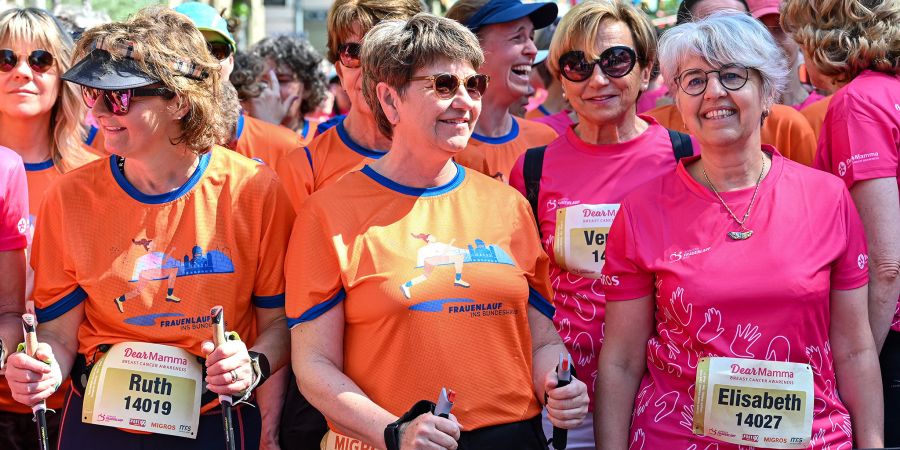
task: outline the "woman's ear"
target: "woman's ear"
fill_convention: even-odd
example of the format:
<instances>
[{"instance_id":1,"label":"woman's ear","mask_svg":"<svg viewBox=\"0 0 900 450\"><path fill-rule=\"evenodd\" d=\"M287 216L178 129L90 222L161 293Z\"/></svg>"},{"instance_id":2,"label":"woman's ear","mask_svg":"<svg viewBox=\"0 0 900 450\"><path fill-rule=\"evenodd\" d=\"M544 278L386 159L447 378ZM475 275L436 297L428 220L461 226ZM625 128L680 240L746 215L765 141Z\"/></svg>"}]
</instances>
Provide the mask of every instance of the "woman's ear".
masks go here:
<instances>
[{"instance_id":1,"label":"woman's ear","mask_svg":"<svg viewBox=\"0 0 900 450\"><path fill-rule=\"evenodd\" d=\"M394 88L383 82L379 82L376 86L376 92L378 100L387 119L392 125L396 125L399 121L399 110L398 108L401 100L398 93Z\"/></svg>"},{"instance_id":2,"label":"woman's ear","mask_svg":"<svg viewBox=\"0 0 900 450\"><path fill-rule=\"evenodd\" d=\"M650 80L650 76L652 71L652 65L645 68L641 68L640 73L640 81L641 79L640 90L641 92L645 92L649 87Z\"/></svg>"},{"instance_id":3,"label":"woman's ear","mask_svg":"<svg viewBox=\"0 0 900 450\"><path fill-rule=\"evenodd\" d=\"M169 110L173 120L180 120L184 118L190 111L191 107L190 103L186 101L180 96L176 95L176 97L171 101L173 102L169 108Z\"/></svg>"}]
</instances>

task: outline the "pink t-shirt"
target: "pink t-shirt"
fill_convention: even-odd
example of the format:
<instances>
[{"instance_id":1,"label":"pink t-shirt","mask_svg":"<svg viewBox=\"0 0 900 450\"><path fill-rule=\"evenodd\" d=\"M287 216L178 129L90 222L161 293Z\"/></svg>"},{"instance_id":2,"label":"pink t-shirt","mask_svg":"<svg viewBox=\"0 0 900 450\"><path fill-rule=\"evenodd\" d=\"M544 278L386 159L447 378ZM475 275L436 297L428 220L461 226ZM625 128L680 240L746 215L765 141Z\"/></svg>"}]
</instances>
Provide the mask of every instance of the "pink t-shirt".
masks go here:
<instances>
[{"instance_id":1,"label":"pink t-shirt","mask_svg":"<svg viewBox=\"0 0 900 450\"><path fill-rule=\"evenodd\" d=\"M895 76L873 71L865 71L835 93L827 111L818 145L815 167L840 176L850 190L859 181L881 178L895 178L900 188L900 166L898 154L900 150L900 75ZM900 332L900 299L891 329Z\"/></svg>"},{"instance_id":2,"label":"pink t-shirt","mask_svg":"<svg viewBox=\"0 0 900 450\"><path fill-rule=\"evenodd\" d=\"M632 449L738 449L739 446L692 434L696 369L700 356L718 356L809 363L813 371L814 395L811 449L852 447L849 414L838 396L829 338L830 291L859 288L868 282L866 246L861 221L846 188L832 176L785 159L769 145L762 148L773 153L771 170L762 182L747 227L755 232L749 240L733 241L725 233L739 229L710 189L696 182L684 168L699 157L683 160L675 172L641 186L625 198L611 232L603 274L607 301L633 300L655 293L655 331L647 343L647 367L636 398L631 433L642 441ZM741 214L746 211L754 188L720 194L732 209Z\"/></svg>"},{"instance_id":3,"label":"pink t-shirt","mask_svg":"<svg viewBox=\"0 0 900 450\"><path fill-rule=\"evenodd\" d=\"M546 147L538 203L538 216L543 247L551 259L550 273L556 311L554 323L573 358L578 375L587 385L592 399L597 370L597 358L602 344L605 301L599 278L609 227L621 201L631 190L652 179L673 171L676 164L668 131L649 116L640 116L651 125L639 136L628 142L609 145L590 145L581 140L571 128ZM511 174L510 184L525 195L523 174L524 154L516 163Z\"/></svg>"},{"instance_id":4,"label":"pink t-shirt","mask_svg":"<svg viewBox=\"0 0 900 450\"><path fill-rule=\"evenodd\" d=\"M792 106L799 111L804 109L808 106L826 97L816 91L812 91L804 101L799 104Z\"/></svg>"},{"instance_id":5,"label":"pink t-shirt","mask_svg":"<svg viewBox=\"0 0 900 450\"><path fill-rule=\"evenodd\" d=\"M549 126L560 136L564 134L574 123L570 116L571 111L567 110L562 110L560 112L532 119L531 120L535 122L542 123Z\"/></svg>"},{"instance_id":6,"label":"pink t-shirt","mask_svg":"<svg viewBox=\"0 0 900 450\"><path fill-rule=\"evenodd\" d=\"M8 148L0 146L0 251L22 250L27 246L28 214L28 193L24 165L18 154Z\"/></svg>"}]
</instances>

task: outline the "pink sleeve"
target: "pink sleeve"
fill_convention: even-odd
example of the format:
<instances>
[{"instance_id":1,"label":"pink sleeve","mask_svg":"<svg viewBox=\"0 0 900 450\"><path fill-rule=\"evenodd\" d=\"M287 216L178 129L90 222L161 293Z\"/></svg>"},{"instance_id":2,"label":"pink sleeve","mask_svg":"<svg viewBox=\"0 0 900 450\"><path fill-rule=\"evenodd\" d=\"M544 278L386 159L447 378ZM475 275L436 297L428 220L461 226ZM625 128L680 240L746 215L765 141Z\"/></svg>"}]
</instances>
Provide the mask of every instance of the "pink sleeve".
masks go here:
<instances>
[{"instance_id":1,"label":"pink sleeve","mask_svg":"<svg viewBox=\"0 0 900 450\"><path fill-rule=\"evenodd\" d=\"M28 200L26 178L23 164L19 158L0 153L0 251L22 250L27 246L26 230L27 232Z\"/></svg>"},{"instance_id":2,"label":"pink sleeve","mask_svg":"<svg viewBox=\"0 0 900 450\"><path fill-rule=\"evenodd\" d=\"M509 184L524 196L526 195L524 176L523 172L524 168L524 161L525 153L522 153L516 161L509 175Z\"/></svg>"},{"instance_id":3,"label":"pink sleeve","mask_svg":"<svg viewBox=\"0 0 900 450\"><path fill-rule=\"evenodd\" d=\"M840 201L840 209L842 213L846 243L844 251L832 265L831 278L831 290L845 290L854 289L865 285L868 281L868 256L864 229L860 217L848 191L843 188Z\"/></svg>"},{"instance_id":4,"label":"pink sleeve","mask_svg":"<svg viewBox=\"0 0 900 450\"><path fill-rule=\"evenodd\" d=\"M847 95L842 103L832 106L838 108L826 116L826 122L822 128L823 132L820 145L830 150L831 161L818 161L819 167L824 168L842 178L848 188L852 188L855 183L864 180L897 176L898 158L898 147L897 136L900 130L892 126L890 120L884 117L884 112L877 110L877 105L871 105L851 95Z\"/></svg>"},{"instance_id":5,"label":"pink sleeve","mask_svg":"<svg viewBox=\"0 0 900 450\"><path fill-rule=\"evenodd\" d=\"M632 300L652 294L654 287L653 282L654 276L639 260L635 244L635 239L629 205L625 202L621 207L613 222L609 235L606 251L606 262L603 268L600 280L604 288L605 295L607 301Z\"/></svg>"}]
</instances>

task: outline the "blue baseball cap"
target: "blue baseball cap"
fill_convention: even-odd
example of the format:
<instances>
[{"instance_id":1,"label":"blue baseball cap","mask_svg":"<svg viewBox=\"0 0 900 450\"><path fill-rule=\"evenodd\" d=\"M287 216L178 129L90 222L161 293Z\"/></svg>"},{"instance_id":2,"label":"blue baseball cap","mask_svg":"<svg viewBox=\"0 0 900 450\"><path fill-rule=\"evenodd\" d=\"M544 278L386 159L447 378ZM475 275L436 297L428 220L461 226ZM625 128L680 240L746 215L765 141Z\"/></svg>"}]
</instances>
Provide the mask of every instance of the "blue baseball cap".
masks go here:
<instances>
[{"instance_id":1,"label":"blue baseball cap","mask_svg":"<svg viewBox=\"0 0 900 450\"><path fill-rule=\"evenodd\" d=\"M174 8L175 11L185 15L190 19L199 30L215 32L223 36L231 45L233 49L236 48L234 39L227 27L227 20L219 14L217 10L211 6L206 4L194 1L183 3Z\"/></svg>"},{"instance_id":2,"label":"blue baseball cap","mask_svg":"<svg viewBox=\"0 0 900 450\"><path fill-rule=\"evenodd\" d=\"M535 29L541 29L553 23L558 14L558 6L554 3L531 3L525 4L518 0L491 0L474 14L463 24L474 32L486 25L510 22L527 16L532 20Z\"/></svg>"}]
</instances>

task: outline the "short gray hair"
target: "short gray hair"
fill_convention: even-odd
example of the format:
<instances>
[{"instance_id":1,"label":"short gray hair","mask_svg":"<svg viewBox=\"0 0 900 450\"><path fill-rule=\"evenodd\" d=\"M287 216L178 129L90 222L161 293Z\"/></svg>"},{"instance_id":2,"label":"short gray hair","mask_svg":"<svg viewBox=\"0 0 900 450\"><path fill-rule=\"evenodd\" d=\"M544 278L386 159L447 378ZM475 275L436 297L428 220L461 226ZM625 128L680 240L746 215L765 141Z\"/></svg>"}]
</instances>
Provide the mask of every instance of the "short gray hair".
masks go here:
<instances>
[{"instance_id":1,"label":"short gray hair","mask_svg":"<svg viewBox=\"0 0 900 450\"><path fill-rule=\"evenodd\" d=\"M662 74L673 94L680 89L677 85L676 78L681 72L683 61L692 56L698 56L714 67L735 63L756 69L762 78L762 101L768 110L784 89L788 78L787 62L782 52L764 25L757 20L743 13L725 12L718 12L704 19L679 25L665 32L659 42L659 57Z\"/></svg>"},{"instance_id":2,"label":"short gray hair","mask_svg":"<svg viewBox=\"0 0 900 450\"><path fill-rule=\"evenodd\" d=\"M397 20L384 21L375 26L364 37L361 52L363 95L373 113L380 132L388 138L392 138L393 129L382 109L375 88L379 82L383 82L397 90L399 95L404 95L412 77L416 70L441 60L452 62L468 62L476 72L484 61L484 57L476 36L456 21L420 12L407 21Z\"/></svg>"}]
</instances>

